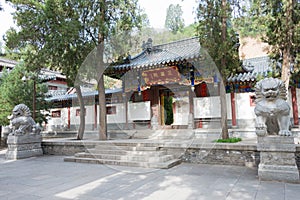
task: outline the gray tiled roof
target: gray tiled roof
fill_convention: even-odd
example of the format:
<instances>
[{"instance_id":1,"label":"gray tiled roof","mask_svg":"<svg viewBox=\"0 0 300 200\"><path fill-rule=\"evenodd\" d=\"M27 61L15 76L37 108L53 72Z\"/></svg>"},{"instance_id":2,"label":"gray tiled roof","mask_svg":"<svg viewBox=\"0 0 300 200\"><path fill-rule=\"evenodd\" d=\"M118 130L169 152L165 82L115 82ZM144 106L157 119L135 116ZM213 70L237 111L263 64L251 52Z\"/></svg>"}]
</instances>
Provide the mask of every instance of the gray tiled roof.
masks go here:
<instances>
[{"instance_id":1,"label":"gray tiled roof","mask_svg":"<svg viewBox=\"0 0 300 200\"><path fill-rule=\"evenodd\" d=\"M249 66L253 66L253 72L256 73L262 73L268 71L272 71L272 66L271 68L272 63L271 59L267 56L265 56L261 57L251 58L243 60L243 64L245 70L250 71L246 69L245 68L245 67Z\"/></svg>"},{"instance_id":2,"label":"gray tiled roof","mask_svg":"<svg viewBox=\"0 0 300 200\"><path fill-rule=\"evenodd\" d=\"M180 61L186 59L191 59L199 57L200 51L200 46L198 38L194 37L165 44L153 46L150 51L146 49L139 54L129 59L129 63L120 65L114 66L114 69L118 70L129 69L136 69L140 68L169 63L167 62Z\"/></svg>"},{"instance_id":3,"label":"gray tiled roof","mask_svg":"<svg viewBox=\"0 0 300 200\"><path fill-rule=\"evenodd\" d=\"M77 98L77 94L76 93L74 94L66 94L54 96L46 99L48 101L60 101L76 99ZM83 98L86 98L92 96L96 96L98 95L98 91L90 91L88 92L83 92L82 94ZM105 94L110 94L122 92L122 89L118 89L120 88L116 89L107 89L105 90Z\"/></svg>"},{"instance_id":4,"label":"gray tiled roof","mask_svg":"<svg viewBox=\"0 0 300 200\"><path fill-rule=\"evenodd\" d=\"M267 56L263 56L265 57L260 57L247 59L243 60L243 67L246 72L232 75L229 77L227 79L228 82L238 82L251 81L255 81L258 76L266 77L268 73L272 71L272 64L271 59Z\"/></svg>"},{"instance_id":5,"label":"gray tiled roof","mask_svg":"<svg viewBox=\"0 0 300 200\"><path fill-rule=\"evenodd\" d=\"M0 66L2 66L12 68L17 64L17 62L13 60L11 60L4 58L0 58Z\"/></svg>"}]
</instances>

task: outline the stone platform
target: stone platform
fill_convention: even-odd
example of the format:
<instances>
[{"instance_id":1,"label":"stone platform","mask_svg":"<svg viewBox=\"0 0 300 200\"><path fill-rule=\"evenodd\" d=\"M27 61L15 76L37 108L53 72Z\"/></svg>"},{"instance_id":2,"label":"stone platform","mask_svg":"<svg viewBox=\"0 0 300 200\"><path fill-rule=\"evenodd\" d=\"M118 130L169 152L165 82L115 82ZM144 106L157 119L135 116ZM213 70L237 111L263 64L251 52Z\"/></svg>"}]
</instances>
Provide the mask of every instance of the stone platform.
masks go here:
<instances>
[{"instance_id":1,"label":"stone platform","mask_svg":"<svg viewBox=\"0 0 300 200\"><path fill-rule=\"evenodd\" d=\"M8 149L6 155L6 159L13 160L26 158L43 155L43 151L41 145L42 140L42 136L37 134L27 134L23 135L9 135L7 139Z\"/></svg>"},{"instance_id":2,"label":"stone platform","mask_svg":"<svg viewBox=\"0 0 300 200\"><path fill-rule=\"evenodd\" d=\"M295 154L296 150L296 146L293 137L271 136L265 137L258 137L257 151L260 151L260 163L258 167L258 175L260 180L278 181L293 182L299 182L299 172L296 163Z\"/></svg>"}]
</instances>

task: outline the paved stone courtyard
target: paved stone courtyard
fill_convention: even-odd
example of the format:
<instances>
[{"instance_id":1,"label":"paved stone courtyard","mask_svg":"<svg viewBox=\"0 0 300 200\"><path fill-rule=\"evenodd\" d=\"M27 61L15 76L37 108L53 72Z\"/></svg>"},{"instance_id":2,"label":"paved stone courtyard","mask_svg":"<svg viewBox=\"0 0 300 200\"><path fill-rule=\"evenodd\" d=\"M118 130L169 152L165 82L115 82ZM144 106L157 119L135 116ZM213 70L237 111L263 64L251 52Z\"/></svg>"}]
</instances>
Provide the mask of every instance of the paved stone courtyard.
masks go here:
<instances>
[{"instance_id":1,"label":"paved stone courtyard","mask_svg":"<svg viewBox=\"0 0 300 200\"><path fill-rule=\"evenodd\" d=\"M300 198L300 184L294 184L275 182L260 182L257 177L257 169L235 166L213 165L204 165L188 164L184 163L167 170L163 170L102 165L63 162L63 157L59 156L48 156L36 157L14 161L9 161L4 158L6 150L0 151L0 199L12 199L33 200L37 199L48 200L58 199L115 200L130 200L134 199L165 200L169 199L176 200L217 200L221 199L234 200L245 200L249 199L266 200L295 200Z\"/></svg>"}]
</instances>

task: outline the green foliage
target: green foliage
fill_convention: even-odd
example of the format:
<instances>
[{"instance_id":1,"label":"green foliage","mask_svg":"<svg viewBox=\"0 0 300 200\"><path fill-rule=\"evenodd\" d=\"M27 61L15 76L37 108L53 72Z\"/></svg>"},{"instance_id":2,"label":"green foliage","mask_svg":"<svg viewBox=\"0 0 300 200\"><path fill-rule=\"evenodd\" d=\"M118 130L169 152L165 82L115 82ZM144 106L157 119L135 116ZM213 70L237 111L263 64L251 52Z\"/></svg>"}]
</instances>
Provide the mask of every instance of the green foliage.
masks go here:
<instances>
[{"instance_id":1,"label":"green foliage","mask_svg":"<svg viewBox=\"0 0 300 200\"><path fill-rule=\"evenodd\" d=\"M44 67L48 67L59 70L66 75L69 86L74 86L79 90L82 83L92 79L97 81L99 94L99 102L105 102L103 72L105 68L105 64L112 60L115 54L126 51L125 45L129 41L125 38L121 39L118 37L130 35L134 29L140 28L143 18L138 7L137 0L116 0L112 1L106 0L91 1L81 0L48 0L44 1L34 0L8 0L13 4L16 9L15 18L18 26L18 30L12 28L7 34L7 46L17 52L23 52L27 66L33 66L36 70ZM105 105L99 103L100 111L100 127L99 132L106 134L106 116ZM84 127L84 115L81 114L80 119L81 123L79 129L80 136L77 138L82 138ZM80 107L84 109L83 101L80 95L80 91L76 91L79 95ZM31 51L23 51L29 47ZM83 63L84 67L81 67ZM122 45L115 47L120 44Z\"/></svg>"},{"instance_id":2,"label":"green foliage","mask_svg":"<svg viewBox=\"0 0 300 200\"><path fill-rule=\"evenodd\" d=\"M300 6L299 1L295 0L252 0L251 3L251 7L247 10L246 16L236 19L234 25L239 31L242 36L248 36L261 37L263 41L268 43L272 48L270 55L271 58L279 62L283 61L282 59L284 50L289 49L290 59L289 57L289 62L294 63L294 65L291 70L297 74L300 69L300 56L299 52L300 46Z\"/></svg>"},{"instance_id":3,"label":"green foliage","mask_svg":"<svg viewBox=\"0 0 300 200\"><path fill-rule=\"evenodd\" d=\"M199 1L199 4L197 12L197 17L199 21L197 28L197 34L199 37L200 44L204 53L205 49L209 55L218 69L217 75L221 74L220 89L221 119L222 135L224 139L228 138L227 116L226 99L226 95L225 86L226 79L230 74L234 74L238 72L241 68L241 63L239 59L238 49L239 45L239 39L236 34L236 32L231 25L232 17L232 10L234 11L237 9L231 1L227 2L227 0L205 0L203 1Z\"/></svg>"},{"instance_id":4,"label":"green foliage","mask_svg":"<svg viewBox=\"0 0 300 200\"><path fill-rule=\"evenodd\" d=\"M25 62L33 66L43 65L43 67L49 67L62 71L67 77L69 85L73 85L79 68L81 64L92 50L104 39L107 43L107 51L112 57L117 54L128 51L131 42L130 38L131 32L135 27L140 27L144 19L142 15L139 15L140 11L137 6L137 0L123 1L119 0L115 1L58 0L44 1L11 0L16 9L15 17L19 30L11 29L7 34L6 43L9 48L18 52L22 49L27 48L30 44L30 51L22 51L27 54ZM85 74L91 76L95 75L94 71Z\"/></svg>"},{"instance_id":5,"label":"green foliage","mask_svg":"<svg viewBox=\"0 0 300 200\"><path fill-rule=\"evenodd\" d=\"M47 91L47 86L43 84L41 80L36 77L31 76L30 80L23 81L22 77L30 75L26 71L25 67L22 65L18 65L10 72L4 71L1 82L0 89L0 125L6 125L10 122L6 117L11 114L12 109L18 104L24 103L29 107L32 112L33 98L34 98L33 93L34 81L36 81L36 97L35 95L36 101L36 122L43 123L41 122L46 122L46 116L39 111L47 111L49 104L45 100L45 94Z\"/></svg>"},{"instance_id":6,"label":"green foliage","mask_svg":"<svg viewBox=\"0 0 300 200\"><path fill-rule=\"evenodd\" d=\"M105 89L120 88L121 88L122 84L121 80L110 78L112 77L104 76L104 83Z\"/></svg>"},{"instance_id":7,"label":"green foliage","mask_svg":"<svg viewBox=\"0 0 300 200\"><path fill-rule=\"evenodd\" d=\"M166 119L165 123L166 125L170 125L172 124L174 119L173 116L173 105L172 107L173 103L172 105L173 101L173 98L171 97L164 97L164 107L166 115L166 117L165 115Z\"/></svg>"},{"instance_id":8,"label":"green foliage","mask_svg":"<svg viewBox=\"0 0 300 200\"><path fill-rule=\"evenodd\" d=\"M220 72L223 77L228 77L232 73L236 73L241 69L241 65L238 54L239 40L236 33L232 26L230 26L232 18L231 15L231 7L227 4L226 8L222 8L222 0L206 0L204 1L199 1L199 6L197 12L197 17L199 21L197 28L197 34L199 38L201 46L205 48L214 61ZM225 38L222 38L222 16L226 17L226 34ZM222 59L225 60L225 66L222 66Z\"/></svg>"},{"instance_id":9,"label":"green foliage","mask_svg":"<svg viewBox=\"0 0 300 200\"><path fill-rule=\"evenodd\" d=\"M153 28L146 27L142 28L138 39L136 40L139 41L147 41L148 38L152 38L154 44L162 44L180 40L196 36L196 24L191 24L191 25L184 27L181 32L178 32L175 34L168 30L157 30ZM138 45L138 47L135 53L140 53L141 49L141 42L139 42Z\"/></svg>"},{"instance_id":10,"label":"green foliage","mask_svg":"<svg viewBox=\"0 0 300 200\"><path fill-rule=\"evenodd\" d=\"M271 57L277 61L280 61L282 57L285 58L284 50L289 49L289 65L294 62L294 71L298 71L300 68L300 55L299 51L300 47L300 5L298 1L292 0L278 0L274 1L261 1L267 5L265 12L264 12L268 17L265 23L267 24L267 31L265 37L263 37L264 41L271 45L272 47ZM291 15L290 20L287 21L289 15ZM286 67L282 65L282 68Z\"/></svg>"},{"instance_id":11,"label":"green foliage","mask_svg":"<svg viewBox=\"0 0 300 200\"><path fill-rule=\"evenodd\" d=\"M248 8L249 9L244 10L244 15L236 18L233 20L233 24L239 33L241 37L254 37L254 38L263 36L266 33L267 29L266 24L264 21L266 20L266 16L260 14L264 8L265 7L261 6L257 0L251 1L251 2Z\"/></svg>"},{"instance_id":12,"label":"green foliage","mask_svg":"<svg viewBox=\"0 0 300 200\"><path fill-rule=\"evenodd\" d=\"M219 139L215 140L215 142L220 143L236 143L242 141L242 139L241 138L237 138L233 137L234 138L223 139Z\"/></svg>"},{"instance_id":13,"label":"green foliage","mask_svg":"<svg viewBox=\"0 0 300 200\"><path fill-rule=\"evenodd\" d=\"M183 12L182 11L181 7L179 4L173 5L175 4L170 4L167 10L167 13L165 21L165 27L170 30L173 34L176 34L178 32L182 32L184 25L184 21L182 17Z\"/></svg>"}]
</instances>

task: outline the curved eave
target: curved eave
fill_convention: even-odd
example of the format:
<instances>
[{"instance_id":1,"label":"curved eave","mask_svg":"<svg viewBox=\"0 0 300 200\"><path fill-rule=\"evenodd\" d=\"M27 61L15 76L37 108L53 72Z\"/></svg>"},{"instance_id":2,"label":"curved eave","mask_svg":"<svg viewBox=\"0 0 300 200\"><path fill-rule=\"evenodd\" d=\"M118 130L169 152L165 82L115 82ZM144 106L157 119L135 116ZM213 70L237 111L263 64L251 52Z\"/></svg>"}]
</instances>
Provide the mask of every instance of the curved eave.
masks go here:
<instances>
[{"instance_id":1,"label":"curved eave","mask_svg":"<svg viewBox=\"0 0 300 200\"><path fill-rule=\"evenodd\" d=\"M157 45L150 49L142 51L141 53L134 57L130 58L129 63L113 66L112 67L114 71L118 71L137 70L154 66L167 64L171 62L176 62L186 60L194 59L200 57L200 45L197 38L190 38L179 41L173 42L167 44Z\"/></svg>"},{"instance_id":2,"label":"curved eave","mask_svg":"<svg viewBox=\"0 0 300 200\"><path fill-rule=\"evenodd\" d=\"M72 100L77 99L77 94L65 94L63 95L59 95L47 98L46 101L52 102L56 102ZM83 98L85 98L94 97L98 95L98 91L90 91L92 92L88 92L82 93ZM122 92L122 89L118 88L119 89L109 89L105 90L105 94L112 94Z\"/></svg>"},{"instance_id":3,"label":"curved eave","mask_svg":"<svg viewBox=\"0 0 300 200\"><path fill-rule=\"evenodd\" d=\"M252 82L256 81L258 77L266 77L268 73L268 71L264 72L248 72L236 74L235 75L231 75L231 76L227 78L227 82L229 83L242 82Z\"/></svg>"},{"instance_id":4,"label":"curved eave","mask_svg":"<svg viewBox=\"0 0 300 200\"><path fill-rule=\"evenodd\" d=\"M171 62L177 62L185 60L194 59L199 57L199 55L191 55L189 56L179 56L175 58L171 58L153 61L137 63L127 64L116 66L113 67L113 69L118 71L127 70L135 70L150 67L159 65L163 65L167 64Z\"/></svg>"}]
</instances>

